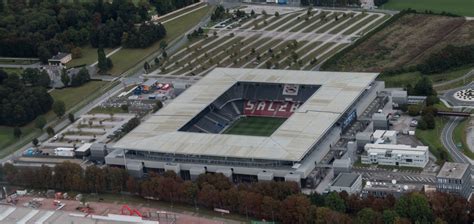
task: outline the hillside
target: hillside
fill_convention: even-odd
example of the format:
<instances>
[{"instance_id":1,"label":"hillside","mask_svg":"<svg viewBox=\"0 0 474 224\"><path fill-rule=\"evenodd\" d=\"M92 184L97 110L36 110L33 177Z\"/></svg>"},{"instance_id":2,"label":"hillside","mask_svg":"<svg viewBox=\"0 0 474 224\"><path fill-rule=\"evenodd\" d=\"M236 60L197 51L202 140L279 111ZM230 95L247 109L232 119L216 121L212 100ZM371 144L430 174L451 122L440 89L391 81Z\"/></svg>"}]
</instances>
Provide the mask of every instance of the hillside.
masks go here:
<instances>
[{"instance_id":1,"label":"hillside","mask_svg":"<svg viewBox=\"0 0 474 224\"><path fill-rule=\"evenodd\" d=\"M437 51L449 44L458 45L474 44L474 21L467 21L463 18L420 14L406 14L370 37L357 46L347 52L339 58L323 66L324 70L345 71L362 71L379 72L389 68L398 68L402 66L418 64L420 62L432 53Z\"/></svg>"}]
</instances>

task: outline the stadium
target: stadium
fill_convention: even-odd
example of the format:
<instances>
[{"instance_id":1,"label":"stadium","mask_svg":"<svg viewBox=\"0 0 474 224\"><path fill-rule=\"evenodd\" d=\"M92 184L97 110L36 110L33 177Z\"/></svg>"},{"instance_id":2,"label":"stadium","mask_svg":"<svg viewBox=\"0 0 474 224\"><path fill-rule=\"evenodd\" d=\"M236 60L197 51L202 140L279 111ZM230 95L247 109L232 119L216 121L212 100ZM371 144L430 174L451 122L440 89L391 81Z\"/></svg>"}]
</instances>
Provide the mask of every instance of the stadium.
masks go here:
<instances>
[{"instance_id":1,"label":"stadium","mask_svg":"<svg viewBox=\"0 0 474 224\"><path fill-rule=\"evenodd\" d=\"M300 182L304 180L341 137L342 133L346 130L377 96L378 92L384 87L383 83L374 81L378 73L353 73L275 70L217 68L207 75L120 140L113 147L113 151L106 156L105 160L108 165L124 167L133 175L140 176L150 172L161 172L172 170L185 179L194 179L200 174L207 172L221 173L236 181L284 180Z\"/></svg>"}]
</instances>

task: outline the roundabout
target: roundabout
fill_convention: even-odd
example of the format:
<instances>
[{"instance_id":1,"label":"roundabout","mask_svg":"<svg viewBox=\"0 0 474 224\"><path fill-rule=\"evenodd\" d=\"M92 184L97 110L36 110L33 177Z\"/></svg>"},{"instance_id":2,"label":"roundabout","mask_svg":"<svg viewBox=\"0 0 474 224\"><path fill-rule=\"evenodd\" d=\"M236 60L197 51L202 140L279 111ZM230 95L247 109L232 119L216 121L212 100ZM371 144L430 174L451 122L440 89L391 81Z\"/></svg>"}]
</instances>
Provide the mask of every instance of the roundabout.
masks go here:
<instances>
[{"instance_id":1,"label":"roundabout","mask_svg":"<svg viewBox=\"0 0 474 224\"><path fill-rule=\"evenodd\" d=\"M474 102L474 89L472 88L466 88L468 89L463 89L456 92L455 92L453 96L456 100L468 102Z\"/></svg>"}]
</instances>

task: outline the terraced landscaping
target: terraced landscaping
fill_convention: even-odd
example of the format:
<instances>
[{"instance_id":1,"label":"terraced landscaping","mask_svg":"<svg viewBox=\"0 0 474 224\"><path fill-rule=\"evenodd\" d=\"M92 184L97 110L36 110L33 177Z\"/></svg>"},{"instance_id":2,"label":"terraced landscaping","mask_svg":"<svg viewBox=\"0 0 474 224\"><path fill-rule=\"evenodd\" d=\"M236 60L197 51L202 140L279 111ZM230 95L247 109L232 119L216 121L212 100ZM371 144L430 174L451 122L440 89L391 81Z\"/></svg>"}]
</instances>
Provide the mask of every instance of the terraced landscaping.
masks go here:
<instances>
[{"instance_id":1,"label":"terraced landscaping","mask_svg":"<svg viewBox=\"0 0 474 224\"><path fill-rule=\"evenodd\" d=\"M181 49L166 58L162 58L159 65L153 65L156 70L146 75L151 77L166 76L203 76L216 67L255 68L270 68L304 70L315 70L323 62L340 50L349 45L363 34L383 23L390 16L382 13L362 12L334 10L312 10L310 14L306 9L292 12L280 12L279 16L258 14L250 18L243 19L225 27L218 27L212 26L207 29L208 36L190 42Z\"/></svg>"}]
</instances>

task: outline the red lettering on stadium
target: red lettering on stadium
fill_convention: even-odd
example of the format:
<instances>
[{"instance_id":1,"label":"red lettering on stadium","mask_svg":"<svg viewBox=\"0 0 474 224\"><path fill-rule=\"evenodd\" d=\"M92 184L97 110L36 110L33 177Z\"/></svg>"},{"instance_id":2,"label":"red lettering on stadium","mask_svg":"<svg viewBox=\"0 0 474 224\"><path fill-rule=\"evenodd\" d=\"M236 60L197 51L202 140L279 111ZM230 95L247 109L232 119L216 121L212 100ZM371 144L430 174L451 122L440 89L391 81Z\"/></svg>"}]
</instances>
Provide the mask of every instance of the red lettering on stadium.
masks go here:
<instances>
[{"instance_id":1,"label":"red lettering on stadium","mask_svg":"<svg viewBox=\"0 0 474 224\"><path fill-rule=\"evenodd\" d=\"M244 115L249 116L254 116L275 117L279 117L288 118L300 105L300 103L290 102L267 101L245 101L244 106Z\"/></svg>"}]
</instances>

